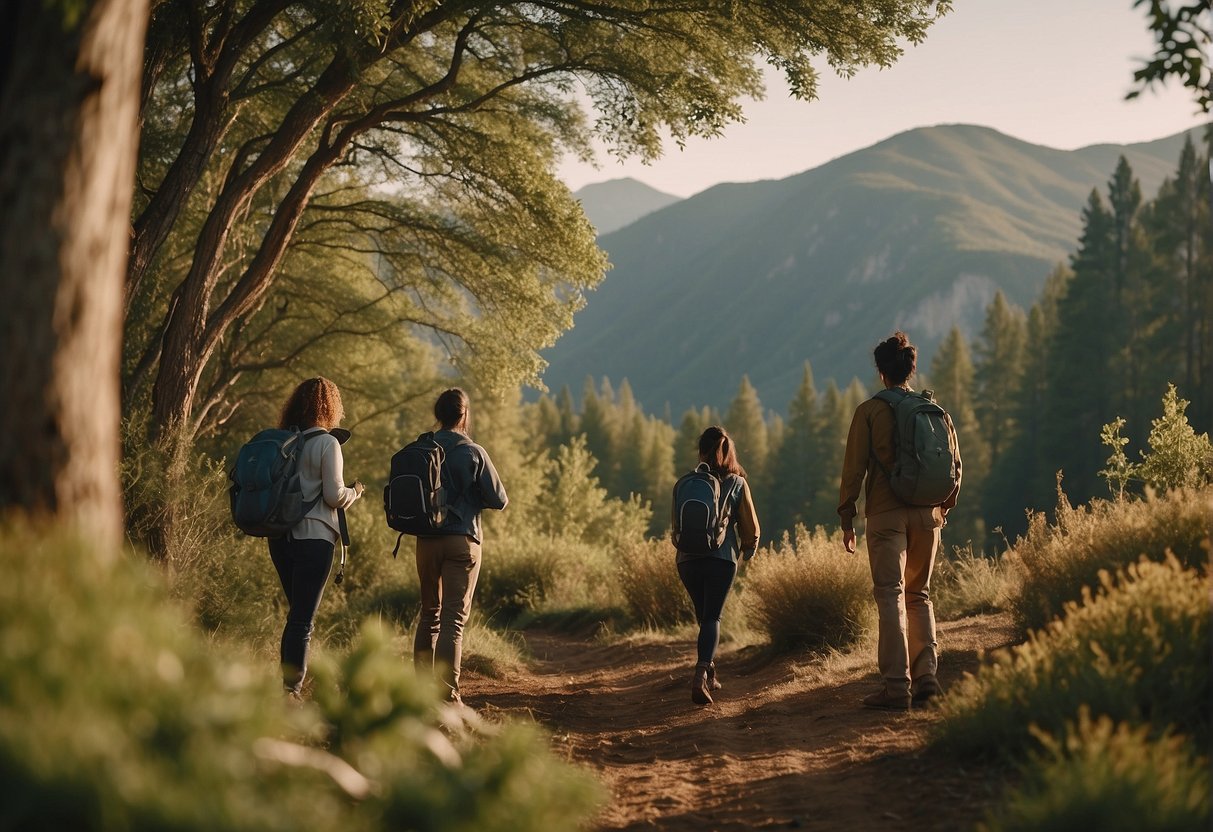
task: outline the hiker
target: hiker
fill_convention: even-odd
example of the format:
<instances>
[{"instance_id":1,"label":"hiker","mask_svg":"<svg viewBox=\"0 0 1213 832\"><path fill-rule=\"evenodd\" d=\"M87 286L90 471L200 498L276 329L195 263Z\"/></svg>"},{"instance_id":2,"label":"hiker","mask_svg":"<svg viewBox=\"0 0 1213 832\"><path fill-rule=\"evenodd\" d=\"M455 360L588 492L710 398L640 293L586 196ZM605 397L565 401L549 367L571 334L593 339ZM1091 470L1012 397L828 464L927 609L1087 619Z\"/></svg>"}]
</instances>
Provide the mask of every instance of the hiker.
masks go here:
<instances>
[{"instance_id":1,"label":"hiker","mask_svg":"<svg viewBox=\"0 0 1213 832\"><path fill-rule=\"evenodd\" d=\"M285 536L268 538L269 551L288 603L288 613L281 639L280 654L284 688L294 699L299 696L306 671L309 646L314 620L333 561L335 545L341 535L338 511L348 509L363 493L364 487L358 480L351 486L343 485L343 457L340 445L349 432L339 431L342 440L328 432L337 429L344 415L340 393L333 381L317 376L299 384L282 409L279 427L285 430L300 429L305 439L298 472L304 503L315 502L302 518Z\"/></svg>"},{"instance_id":2,"label":"hiker","mask_svg":"<svg viewBox=\"0 0 1213 832\"><path fill-rule=\"evenodd\" d=\"M503 510L508 504L507 494L488 454L484 448L470 440L470 403L467 394L460 388L450 388L438 397L433 410L439 428L432 438L445 449L444 482L448 491L448 509L443 525L435 534L417 535L416 564L420 584L421 606L414 644L414 667L421 674L437 674L446 688L448 701L462 705L459 689L463 629L469 615L482 560L480 512L485 509Z\"/></svg>"},{"instance_id":3,"label":"hiker","mask_svg":"<svg viewBox=\"0 0 1213 832\"><path fill-rule=\"evenodd\" d=\"M756 552L760 529L745 471L738 462L735 445L722 426L711 426L704 431L698 441L699 466L679 480L674 489L672 539L678 551L676 562L679 576L691 600L699 627L697 646L697 662L691 684L691 700L703 706L713 702L711 692L722 688L715 671L714 657L718 645L722 610L736 574L739 555L748 561ZM695 497L696 488L708 496ZM702 522L705 511L709 522Z\"/></svg>"},{"instance_id":4,"label":"hiker","mask_svg":"<svg viewBox=\"0 0 1213 832\"><path fill-rule=\"evenodd\" d=\"M863 706L894 711L924 705L942 692L937 677L936 623L928 589L947 513L956 503L960 485L960 459L950 418L936 405L952 469L928 505L911 503L894 492L898 472L895 404L912 392L909 382L916 370L916 349L900 330L874 348L875 364L885 389L858 406L849 429L841 479L839 508L845 551L855 553L856 537L853 525L860 488L864 485L867 548L878 615L878 668L884 682L881 689L863 699ZM916 400L930 401L924 392Z\"/></svg>"}]
</instances>

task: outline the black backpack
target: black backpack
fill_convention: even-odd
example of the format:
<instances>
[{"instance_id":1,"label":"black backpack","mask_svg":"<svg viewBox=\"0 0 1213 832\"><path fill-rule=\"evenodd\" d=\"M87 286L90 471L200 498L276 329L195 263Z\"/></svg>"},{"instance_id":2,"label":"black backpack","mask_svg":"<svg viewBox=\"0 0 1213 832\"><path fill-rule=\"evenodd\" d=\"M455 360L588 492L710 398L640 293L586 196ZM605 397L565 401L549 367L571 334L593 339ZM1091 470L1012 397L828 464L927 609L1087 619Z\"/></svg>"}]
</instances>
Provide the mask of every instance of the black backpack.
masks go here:
<instances>
[{"instance_id":1,"label":"black backpack","mask_svg":"<svg viewBox=\"0 0 1213 832\"><path fill-rule=\"evenodd\" d=\"M450 476L446 469L446 452L442 445L437 442L432 431L422 434L395 454L391 459L389 477L383 493L384 507L388 526L404 535L425 536L439 533L447 519L450 503L453 497L450 493ZM400 542L399 536L392 556L397 554Z\"/></svg>"},{"instance_id":2,"label":"black backpack","mask_svg":"<svg viewBox=\"0 0 1213 832\"><path fill-rule=\"evenodd\" d=\"M233 522L245 534L256 537L276 538L284 536L309 512L319 499L304 502L299 475L299 467L305 442L310 437L295 429L267 429L260 432L240 448L230 475L232 482L229 492Z\"/></svg>"},{"instance_id":3,"label":"black backpack","mask_svg":"<svg viewBox=\"0 0 1213 832\"><path fill-rule=\"evenodd\" d=\"M942 504L954 491L959 481L958 444L954 430L944 409L934 399L932 391L915 392L887 389L874 396L892 406L895 422L894 440L895 450L895 464L891 471L882 468L887 476L894 494L908 505L933 506Z\"/></svg>"},{"instance_id":4,"label":"black backpack","mask_svg":"<svg viewBox=\"0 0 1213 832\"><path fill-rule=\"evenodd\" d=\"M718 550L725 542L730 519L730 507L726 504L728 491L721 480L706 463L700 463L695 469L679 478L673 490L672 525L672 539L675 546L680 552L691 554L710 554Z\"/></svg>"}]
</instances>

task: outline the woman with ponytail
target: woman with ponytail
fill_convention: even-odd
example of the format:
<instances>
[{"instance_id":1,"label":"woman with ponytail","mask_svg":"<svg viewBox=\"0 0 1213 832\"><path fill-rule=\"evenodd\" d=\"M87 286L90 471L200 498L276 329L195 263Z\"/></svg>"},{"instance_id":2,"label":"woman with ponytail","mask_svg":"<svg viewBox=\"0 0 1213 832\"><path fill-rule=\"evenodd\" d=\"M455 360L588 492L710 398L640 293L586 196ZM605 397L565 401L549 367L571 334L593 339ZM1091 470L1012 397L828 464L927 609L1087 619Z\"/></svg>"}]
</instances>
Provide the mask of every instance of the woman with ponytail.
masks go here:
<instances>
[{"instance_id":1,"label":"woman with ponytail","mask_svg":"<svg viewBox=\"0 0 1213 832\"><path fill-rule=\"evenodd\" d=\"M691 699L697 704L709 704L713 701L711 693L722 688L716 674L714 658L718 644L722 611L736 573L739 556L749 560L755 553L761 531L744 470L738 462L734 443L722 426L711 426L704 431L698 441L699 472L706 472L719 481L721 516L728 519L723 542L706 552L688 552L680 534L679 517L674 518L675 544L678 548L677 570L694 608L699 626L697 645L697 662L691 686ZM676 486L675 509L677 514L678 490Z\"/></svg>"}]
</instances>

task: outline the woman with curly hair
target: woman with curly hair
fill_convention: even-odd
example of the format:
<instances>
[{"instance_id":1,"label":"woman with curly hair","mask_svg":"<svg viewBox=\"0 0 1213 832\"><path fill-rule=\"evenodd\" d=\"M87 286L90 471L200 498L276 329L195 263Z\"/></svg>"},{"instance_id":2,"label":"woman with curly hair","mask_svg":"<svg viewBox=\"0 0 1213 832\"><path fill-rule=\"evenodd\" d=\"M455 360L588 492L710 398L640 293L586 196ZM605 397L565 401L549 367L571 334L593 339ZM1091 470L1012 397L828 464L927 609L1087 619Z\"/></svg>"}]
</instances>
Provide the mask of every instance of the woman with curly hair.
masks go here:
<instances>
[{"instance_id":1,"label":"woman with curly hair","mask_svg":"<svg viewBox=\"0 0 1213 832\"><path fill-rule=\"evenodd\" d=\"M297 697L300 693L306 671L308 650L315 617L332 564L335 545L340 535L339 511L350 507L363 493L363 485L356 480L351 488L344 485L341 440L330 432L339 426L344 414L340 393L334 382L322 377L315 377L304 381L294 390L282 409L279 428L301 430L304 443L299 472L303 501L312 505L303 518L284 537L268 539L269 551L288 603L288 613L281 639L280 653L284 688L288 694Z\"/></svg>"}]
</instances>

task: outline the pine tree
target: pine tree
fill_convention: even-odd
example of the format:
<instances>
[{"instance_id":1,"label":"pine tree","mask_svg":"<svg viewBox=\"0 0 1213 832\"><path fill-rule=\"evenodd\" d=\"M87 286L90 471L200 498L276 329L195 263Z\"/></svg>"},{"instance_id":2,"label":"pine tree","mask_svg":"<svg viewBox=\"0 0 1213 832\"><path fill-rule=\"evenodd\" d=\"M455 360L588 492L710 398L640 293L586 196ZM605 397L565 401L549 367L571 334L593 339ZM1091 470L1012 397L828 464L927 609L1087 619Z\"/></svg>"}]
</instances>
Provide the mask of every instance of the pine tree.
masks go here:
<instances>
[{"instance_id":1,"label":"pine tree","mask_svg":"<svg viewBox=\"0 0 1213 832\"><path fill-rule=\"evenodd\" d=\"M725 427L736 443L738 457L747 472L752 489L761 491L766 483L767 459L769 451L768 433L761 404L757 392L750 382L747 376L743 375L738 392L725 416Z\"/></svg>"},{"instance_id":2,"label":"pine tree","mask_svg":"<svg viewBox=\"0 0 1213 832\"><path fill-rule=\"evenodd\" d=\"M768 509L769 523L764 517L764 523L770 526L773 538L783 531L793 529L797 522L806 522L810 505L820 490L825 473L821 469L819 451L813 429L817 418L818 400L811 364L806 360L800 385L788 408L788 419L781 445L772 465L772 485Z\"/></svg>"},{"instance_id":3,"label":"pine tree","mask_svg":"<svg viewBox=\"0 0 1213 832\"><path fill-rule=\"evenodd\" d=\"M980 496L989 471L989 454L978 425L973 399L975 372L964 337L957 327L953 327L931 361L931 374L937 400L950 414L956 431L963 464L963 498L949 516L950 535L955 543L971 541L984 545L984 525L982 521Z\"/></svg>"},{"instance_id":4,"label":"pine tree","mask_svg":"<svg viewBox=\"0 0 1213 832\"><path fill-rule=\"evenodd\" d=\"M986 311L985 321L981 336L974 346L976 357L974 372L974 409L980 428L981 436L989 450L989 463L991 468L997 465L1006 440L1014 435L1015 427L1013 408L1015 395L1024 371L1024 355L1027 326L1026 316L1021 309L1007 302L1002 292L998 291Z\"/></svg>"},{"instance_id":5,"label":"pine tree","mask_svg":"<svg viewBox=\"0 0 1213 832\"><path fill-rule=\"evenodd\" d=\"M1099 438L1101 428L1115 412L1121 399L1115 388L1122 373L1112 365L1119 352L1117 321L1121 321L1121 310L1115 305L1117 256L1115 222L1097 191L1093 191L1083 212L1083 231L1077 252L1072 256L1072 275L1058 304L1057 320L1048 349L1046 394L1044 404L1046 420L1042 434L1043 455L1054 470L1064 470L1067 493L1075 500L1084 501L1104 489L1097 475L1105 458Z\"/></svg>"},{"instance_id":6,"label":"pine tree","mask_svg":"<svg viewBox=\"0 0 1213 832\"><path fill-rule=\"evenodd\" d=\"M810 528L817 526L835 526L838 521L837 511L840 480L847 436L854 408L831 378L817 410L813 425L813 439L814 453L818 461L817 476L813 478L811 496L803 511L805 525Z\"/></svg>"},{"instance_id":7,"label":"pine tree","mask_svg":"<svg viewBox=\"0 0 1213 832\"><path fill-rule=\"evenodd\" d=\"M1055 504L1055 460L1049 456L1051 443L1047 440L1054 428L1046 410L1051 397L1051 352L1058 325L1060 302L1073 275L1065 265L1059 265L1049 275L1038 299L1028 313L1022 371L1015 389L1011 410L1012 432L1002 444L1004 448L1013 447L1013 452L1001 453L982 494L983 514L990 529L1000 528L1009 540L1026 530L1025 509L1045 510Z\"/></svg>"}]
</instances>

